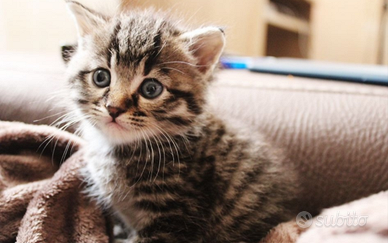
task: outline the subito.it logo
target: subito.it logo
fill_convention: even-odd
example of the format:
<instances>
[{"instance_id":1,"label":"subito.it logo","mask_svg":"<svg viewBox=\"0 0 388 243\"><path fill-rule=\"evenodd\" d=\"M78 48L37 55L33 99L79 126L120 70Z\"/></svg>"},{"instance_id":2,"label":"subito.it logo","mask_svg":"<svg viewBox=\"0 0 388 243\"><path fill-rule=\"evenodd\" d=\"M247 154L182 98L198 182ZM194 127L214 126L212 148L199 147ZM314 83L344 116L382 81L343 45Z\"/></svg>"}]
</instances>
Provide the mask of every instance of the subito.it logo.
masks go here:
<instances>
[{"instance_id":1,"label":"subito.it logo","mask_svg":"<svg viewBox=\"0 0 388 243\"><path fill-rule=\"evenodd\" d=\"M312 216L309 212L305 211L302 211L297 215L296 220L297 225L302 228L307 228L311 226L313 222L312 217Z\"/></svg>"}]
</instances>

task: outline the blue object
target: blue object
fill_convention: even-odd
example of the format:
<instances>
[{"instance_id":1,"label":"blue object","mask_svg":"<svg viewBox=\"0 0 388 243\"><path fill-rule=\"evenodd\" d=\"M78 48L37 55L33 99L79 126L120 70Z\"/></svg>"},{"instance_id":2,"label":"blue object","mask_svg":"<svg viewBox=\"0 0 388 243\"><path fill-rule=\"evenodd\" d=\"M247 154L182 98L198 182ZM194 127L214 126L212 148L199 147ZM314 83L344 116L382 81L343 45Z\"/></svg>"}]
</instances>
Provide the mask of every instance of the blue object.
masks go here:
<instances>
[{"instance_id":1,"label":"blue object","mask_svg":"<svg viewBox=\"0 0 388 243\"><path fill-rule=\"evenodd\" d=\"M266 58L261 58L253 59L251 63L248 66L249 70L257 72L279 74L286 75L290 75L315 78L336 80L356 82L372 84L384 85L388 86L388 66L376 65L347 64L339 63L335 63L287 58L278 58L268 57Z\"/></svg>"},{"instance_id":2,"label":"blue object","mask_svg":"<svg viewBox=\"0 0 388 243\"><path fill-rule=\"evenodd\" d=\"M252 58L248 57L241 57L223 56L225 57L221 57L220 63L221 62L223 68L228 69L246 69L248 68L250 63L252 60Z\"/></svg>"}]
</instances>

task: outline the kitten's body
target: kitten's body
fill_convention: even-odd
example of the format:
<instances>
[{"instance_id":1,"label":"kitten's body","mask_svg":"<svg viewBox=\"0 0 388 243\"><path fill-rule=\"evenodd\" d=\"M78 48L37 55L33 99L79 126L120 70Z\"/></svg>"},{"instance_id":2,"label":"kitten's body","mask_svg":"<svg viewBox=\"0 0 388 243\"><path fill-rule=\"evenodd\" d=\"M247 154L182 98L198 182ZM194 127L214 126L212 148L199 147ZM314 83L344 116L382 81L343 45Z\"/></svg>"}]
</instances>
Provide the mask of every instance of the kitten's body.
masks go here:
<instances>
[{"instance_id":1,"label":"kitten's body","mask_svg":"<svg viewBox=\"0 0 388 243\"><path fill-rule=\"evenodd\" d=\"M189 32L180 29L161 17L155 17L148 13L127 13L111 19L96 14L75 3L70 3L76 18L81 38L78 49L69 64L69 75L77 114L81 115L81 127L90 147L86 155L87 165L83 172L90 186L88 192L116 212L127 226L135 229L138 236L135 242L257 242L275 225L289 218L290 212L289 203L294 196L293 177L273 150L258 137L253 138L248 134L236 131L212 115L206 104L206 87L224 44L223 34L217 28L206 28ZM102 68L110 72L109 83L103 83L105 76L95 77L95 73ZM147 96L149 91L152 95L159 86L163 91L155 97ZM147 82L154 86L149 90L143 88Z\"/></svg>"},{"instance_id":2,"label":"kitten's body","mask_svg":"<svg viewBox=\"0 0 388 243\"><path fill-rule=\"evenodd\" d=\"M173 138L176 144L172 144L170 140L163 139L143 141L139 144L121 147L115 147L108 157L105 152L113 148L91 142L86 173L95 187L92 191L97 192L107 205L112 205L126 223L136 229L141 236L160 237L168 242L257 242L277 223L287 220L290 216L290 210L285 203L293 198L292 181L292 173L281 167L279 158L269 146L256 137L257 141L251 140L247 134L237 134L211 115L204 115L201 124L197 126L184 137L178 136Z\"/></svg>"}]
</instances>

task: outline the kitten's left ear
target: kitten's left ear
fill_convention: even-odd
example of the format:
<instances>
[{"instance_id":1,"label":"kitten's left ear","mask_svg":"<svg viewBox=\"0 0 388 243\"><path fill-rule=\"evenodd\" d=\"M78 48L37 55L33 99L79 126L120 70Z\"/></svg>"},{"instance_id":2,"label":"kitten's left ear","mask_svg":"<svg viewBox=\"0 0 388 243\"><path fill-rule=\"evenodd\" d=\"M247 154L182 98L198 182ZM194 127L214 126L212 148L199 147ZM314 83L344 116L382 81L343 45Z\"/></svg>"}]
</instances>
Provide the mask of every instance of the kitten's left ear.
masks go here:
<instances>
[{"instance_id":1,"label":"kitten's left ear","mask_svg":"<svg viewBox=\"0 0 388 243\"><path fill-rule=\"evenodd\" d=\"M108 21L107 17L92 10L75 1L67 1L67 5L75 20L77 27L78 33L80 37L84 37L84 36L92 33L99 25L103 25L104 24Z\"/></svg>"},{"instance_id":2,"label":"kitten's left ear","mask_svg":"<svg viewBox=\"0 0 388 243\"><path fill-rule=\"evenodd\" d=\"M220 29L216 27L207 27L188 32L182 34L181 38L188 42L190 50L194 56L197 60L197 64L198 68L202 73L206 74L214 69L219 60L225 45L225 37L224 32Z\"/></svg>"},{"instance_id":3,"label":"kitten's left ear","mask_svg":"<svg viewBox=\"0 0 388 243\"><path fill-rule=\"evenodd\" d=\"M62 45L61 48L61 52L62 58L65 63L65 64L69 64L68 63L75 52L77 47L77 44L73 45Z\"/></svg>"}]
</instances>

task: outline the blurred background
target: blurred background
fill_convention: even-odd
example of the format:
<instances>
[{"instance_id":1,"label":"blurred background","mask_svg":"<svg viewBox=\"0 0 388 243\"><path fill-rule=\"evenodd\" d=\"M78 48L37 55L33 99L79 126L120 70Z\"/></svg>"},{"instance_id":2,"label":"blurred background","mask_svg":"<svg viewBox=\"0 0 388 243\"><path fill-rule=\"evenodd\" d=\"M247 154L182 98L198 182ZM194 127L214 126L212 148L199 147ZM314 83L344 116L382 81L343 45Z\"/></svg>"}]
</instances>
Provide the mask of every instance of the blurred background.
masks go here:
<instances>
[{"instance_id":1,"label":"blurred background","mask_svg":"<svg viewBox=\"0 0 388 243\"><path fill-rule=\"evenodd\" d=\"M316 60L339 62L367 64L381 64L388 65L388 15L387 10L388 0L238 0L187 0L183 1L175 0L124 0L129 7L147 7L151 6L169 11L179 18L184 18L186 22L195 26L211 24L225 28L227 36L227 54L250 56L261 56L292 57ZM76 39L76 29L68 12L64 0L0 0L0 52L47 53L59 55L60 45L66 43L74 43ZM79 0L84 4L99 11L113 12L120 0L110 0L98 5L96 0Z\"/></svg>"}]
</instances>

